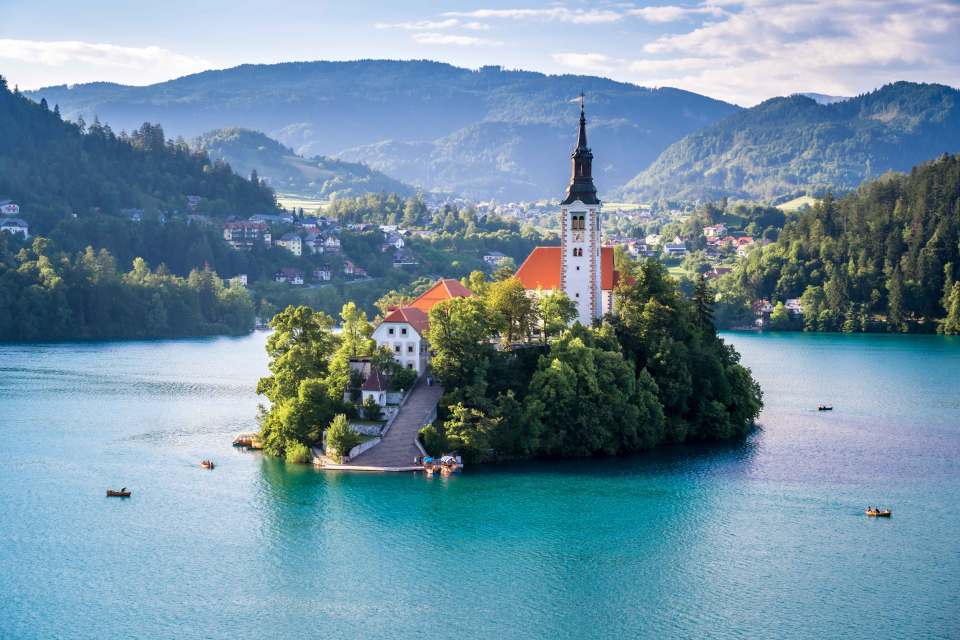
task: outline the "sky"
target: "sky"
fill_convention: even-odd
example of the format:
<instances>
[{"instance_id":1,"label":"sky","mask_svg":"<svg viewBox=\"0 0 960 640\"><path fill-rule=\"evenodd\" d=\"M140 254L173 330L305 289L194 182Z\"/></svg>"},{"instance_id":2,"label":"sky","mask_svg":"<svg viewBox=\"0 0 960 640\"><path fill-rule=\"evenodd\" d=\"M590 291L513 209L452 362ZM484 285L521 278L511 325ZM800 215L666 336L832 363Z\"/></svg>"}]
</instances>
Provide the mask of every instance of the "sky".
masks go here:
<instances>
[{"instance_id":1,"label":"sky","mask_svg":"<svg viewBox=\"0 0 960 640\"><path fill-rule=\"evenodd\" d=\"M458 1L397 0L378 2L359 0L256 0L0 0L0 74L22 89L95 81L149 84L208 69L296 60L346 60L362 58L431 59L471 68L489 64L544 72L597 75L645 86L673 86L746 106L774 96L806 91L845 96L861 94L898 79L960 86L960 0L707 0L659 3L528 0Z\"/></svg>"}]
</instances>

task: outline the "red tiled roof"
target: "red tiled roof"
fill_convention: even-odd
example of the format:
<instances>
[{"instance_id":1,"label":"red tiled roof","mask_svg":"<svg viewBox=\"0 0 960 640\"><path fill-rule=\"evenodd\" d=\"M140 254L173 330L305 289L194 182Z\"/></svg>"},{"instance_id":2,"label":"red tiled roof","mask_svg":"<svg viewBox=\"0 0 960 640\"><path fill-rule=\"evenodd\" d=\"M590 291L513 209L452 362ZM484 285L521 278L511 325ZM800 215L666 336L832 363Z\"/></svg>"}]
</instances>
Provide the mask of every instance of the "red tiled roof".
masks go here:
<instances>
[{"instance_id":1,"label":"red tiled roof","mask_svg":"<svg viewBox=\"0 0 960 640\"><path fill-rule=\"evenodd\" d=\"M409 306L407 307L400 307L393 310L384 318L383 323L406 323L411 325L422 337L429 326L429 319L427 314L422 310L415 307Z\"/></svg>"},{"instance_id":2,"label":"red tiled roof","mask_svg":"<svg viewBox=\"0 0 960 640\"><path fill-rule=\"evenodd\" d=\"M370 374L364 382L361 389L365 391L381 391L386 390L387 387L380 374L379 369L373 367Z\"/></svg>"},{"instance_id":3,"label":"red tiled roof","mask_svg":"<svg viewBox=\"0 0 960 640\"><path fill-rule=\"evenodd\" d=\"M459 297L468 297L472 296L472 292L455 279L449 278L440 280L412 302L410 306L419 309L424 312L428 312L436 304L443 301Z\"/></svg>"},{"instance_id":4,"label":"red tiled roof","mask_svg":"<svg viewBox=\"0 0 960 640\"><path fill-rule=\"evenodd\" d=\"M536 289L555 290L560 288L561 264L561 247L554 246L550 247L535 247L531 253L517 271L516 276L521 282L525 289ZM610 290L614 289L619 281L619 274L614 268L614 248L610 246L601 247L601 290Z\"/></svg>"}]
</instances>

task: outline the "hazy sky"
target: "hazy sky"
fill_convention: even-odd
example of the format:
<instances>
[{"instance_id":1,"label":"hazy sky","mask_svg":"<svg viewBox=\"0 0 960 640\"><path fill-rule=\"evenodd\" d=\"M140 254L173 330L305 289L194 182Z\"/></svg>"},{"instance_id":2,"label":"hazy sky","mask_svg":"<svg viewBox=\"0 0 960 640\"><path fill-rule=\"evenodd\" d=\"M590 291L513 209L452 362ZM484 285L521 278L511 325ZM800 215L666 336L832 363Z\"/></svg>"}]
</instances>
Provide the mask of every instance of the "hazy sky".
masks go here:
<instances>
[{"instance_id":1,"label":"hazy sky","mask_svg":"<svg viewBox=\"0 0 960 640\"><path fill-rule=\"evenodd\" d=\"M898 79L960 85L960 0L842 0L795 2L780 0L711 0L657 4L622 2L477 1L469 2L322 0L265 1L231 0L0 0L0 73L22 88L101 80L143 85L210 68L223 68L247 62L358 58L433 59L473 68L487 63L546 72L595 74L648 86L676 86L747 106L772 96L804 91L850 96Z\"/></svg>"}]
</instances>

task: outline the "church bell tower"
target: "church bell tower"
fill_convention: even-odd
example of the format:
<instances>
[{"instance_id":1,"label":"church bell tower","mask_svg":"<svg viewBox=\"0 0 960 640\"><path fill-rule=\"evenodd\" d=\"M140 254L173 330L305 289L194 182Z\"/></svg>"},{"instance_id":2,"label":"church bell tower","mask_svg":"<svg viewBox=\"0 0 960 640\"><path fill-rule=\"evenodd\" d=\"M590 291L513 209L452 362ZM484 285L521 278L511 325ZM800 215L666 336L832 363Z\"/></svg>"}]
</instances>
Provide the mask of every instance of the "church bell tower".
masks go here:
<instances>
[{"instance_id":1,"label":"church bell tower","mask_svg":"<svg viewBox=\"0 0 960 640\"><path fill-rule=\"evenodd\" d=\"M592 177L592 163L593 155L587 144L583 94L581 94L579 127L576 146L572 154L572 177L561 205L561 288L576 305L578 313L577 320L587 326L602 317L601 288L601 204Z\"/></svg>"}]
</instances>

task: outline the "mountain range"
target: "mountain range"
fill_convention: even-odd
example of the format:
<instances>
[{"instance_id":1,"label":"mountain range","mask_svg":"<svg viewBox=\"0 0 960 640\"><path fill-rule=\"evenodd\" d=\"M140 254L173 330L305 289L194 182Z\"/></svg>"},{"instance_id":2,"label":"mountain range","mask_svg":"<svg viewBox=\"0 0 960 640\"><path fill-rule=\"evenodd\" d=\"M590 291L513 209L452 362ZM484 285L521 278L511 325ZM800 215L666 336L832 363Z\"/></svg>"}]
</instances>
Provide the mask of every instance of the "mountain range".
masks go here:
<instances>
[{"instance_id":1,"label":"mountain range","mask_svg":"<svg viewBox=\"0 0 960 640\"><path fill-rule=\"evenodd\" d=\"M281 193L321 199L358 196L367 193L383 192L409 196L415 193L414 188L362 164L320 156L304 158L275 140L260 132L238 128L228 128L207 132L196 139L193 146L206 152L213 160L222 160L243 176L256 171L259 178Z\"/></svg>"},{"instance_id":2,"label":"mountain range","mask_svg":"<svg viewBox=\"0 0 960 640\"><path fill-rule=\"evenodd\" d=\"M161 122L168 134L193 138L213 129L259 130L280 144L250 138L254 133L226 135L256 149L240 152L220 134L201 144L242 172L255 167L279 189L308 194L353 193L399 180L413 188L458 193L476 199L520 200L558 197L569 177L569 155L576 127L578 93L586 93L589 142L595 152L594 176L601 195L631 200L670 199L713 199L726 196L764 200L827 190L845 191L889 170L905 171L944 152L960 152L960 103L957 90L943 85L897 82L867 94L848 98L809 93L771 99L747 109L679 89L652 89L592 76L552 75L490 67L471 70L431 61L364 60L349 62L295 62L208 71L141 88L104 83L44 88L27 95L58 105L65 118L99 118L116 129L134 130L144 120ZM329 157L369 166L376 174L356 165L334 165Z\"/></svg>"},{"instance_id":3,"label":"mountain range","mask_svg":"<svg viewBox=\"0 0 960 640\"><path fill-rule=\"evenodd\" d=\"M363 162L400 180L428 190L452 190L477 198L517 199L559 196L569 177L568 155L574 142L577 119L576 95L586 93L591 142L596 154L594 169L600 191L609 193L644 169L673 141L740 110L737 106L686 91L669 88L652 89L592 76L552 75L490 67L472 70L430 61L365 60L349 62L296 62L266 65L250 65L204 72L149 86L127 86L105 83L49 87L28 93L31 98L58 105L65 118L91 120L95 116L117 130L132 130L145 121L160 122L169 135L193 138L213 129L239 127L262 131L304 157L323 155Z\"/></svg>"},{"instance_id":4,"label":"mountain range","mask_svg":"<svg viewBox=\"0 0 960 640\"><path fill-rule=\"evenodd\" d=\"M633 199L669 198L708 199L730 196L765 200L789 194L852 190L863 181L891 170L904 172L943 153L960 152L960 91L944 85L897 82L860 96L824 105L803 94L771 99L712 124L675 142L647 169L626 185L620 195Z\"/></svg>"}]
</instances>

